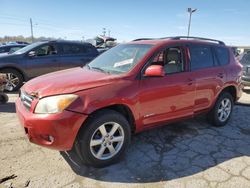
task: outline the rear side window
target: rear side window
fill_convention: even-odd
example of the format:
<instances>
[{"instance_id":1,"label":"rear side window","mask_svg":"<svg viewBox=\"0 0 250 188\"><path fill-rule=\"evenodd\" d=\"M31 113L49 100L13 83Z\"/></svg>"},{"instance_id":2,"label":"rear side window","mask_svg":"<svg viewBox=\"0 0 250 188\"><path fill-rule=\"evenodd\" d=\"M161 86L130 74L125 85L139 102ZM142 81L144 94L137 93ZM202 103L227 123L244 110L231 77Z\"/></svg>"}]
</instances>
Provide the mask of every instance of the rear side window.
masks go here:
<instances>
[{"instance_id":1,"label":"rear side window","mask_svg":"<svg viewBox=\"0 0 250 188\"><path fill-rule=\"evenodd\" d=\"M199 46L193 45L189 47L190 53L191 66L191 70L196 70L206 68L213 67L213 56L211 50L212 49L208 46Z\"/></svg>"},{"instance_id":2,"label":"rear side window","mask_svg":"<svg viewBox=\"0 0 250 188\"><path fill-rule=\"evenodd\" d=\"M88 45L85 47L87 52L90 53L94 54L98 53L98 52L95 47L91 45Z\"/></svg>"},{"instance_id":3,"label":"rear side window","mask_svg":"<svg viewBox=\"0 0 250 188\"><path fill-rule=\"evenodd\" d=\"M85 46L84 45L70 44L63 44L62 46L63 54L82 54L87 53L87 50Z\"/></svg>"},{"instance_id":4,"label":"rear side window","mask_svg":"<svg viewBox=\"0 0 250 188\"><path fill-rule=\"evenodd\" d=\"M219 63L219 65L225 65L229 64L229 53L227 48L221 47L214 47L216 58Z\"/></svg>"}]
</instances>

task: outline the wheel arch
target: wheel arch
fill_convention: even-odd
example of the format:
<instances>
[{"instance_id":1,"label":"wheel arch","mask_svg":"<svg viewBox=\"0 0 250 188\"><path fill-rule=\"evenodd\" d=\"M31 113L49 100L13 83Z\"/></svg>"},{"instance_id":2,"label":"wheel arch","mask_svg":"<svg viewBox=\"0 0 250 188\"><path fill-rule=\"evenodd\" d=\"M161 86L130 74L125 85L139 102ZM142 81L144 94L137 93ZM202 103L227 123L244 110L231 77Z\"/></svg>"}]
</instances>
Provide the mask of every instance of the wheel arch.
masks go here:
<instances>
[{"instance_id":1,"label":"wheel arch","mask_svg":"<svg viewBox=\"0 0 250 188\"><path fill-rule=\"evenodd\" d=\"M5 67L0 67L0 72L3 70L8 69L12 69L18 71L23 77L24 81L27 81L28 78L24 71L17 67L13 66L3 66Z\"/></svg>"},{"instance_id":2,"label":"wheel arch","mask_svg":"<svg viewBox=\"0 0 250 188\"><path fill-rule=\"evenodd\" d=\"M131 129L131 131L133 134L136 130L135 119L133 114L131 110L127 105L123 104L113 104L111 105L99 108L94 110L89 114L87 119L84 121L82 125L78 131L78 133L83 130L85 126L83 125L87 123L93 116L93 115L101 111L106 110L112 110L119 113L125 117L129 124Z\"/></svg>"},{"instance_id":3,"label":"wheel arch","mask_svg":"<svg viewBox=\"0 0 250 188\"><path fill-rule=\"evenodd\" d=\"M82 125L78 131L78 132L75 138L74 143L71 149L72 150L67 151L74 157L74 160L76 160L88 165L92 162L89 158L85 156L85 153L89 153L87 152L82 152L85 150L82 150L82 144L87 142L86 141L85 139L84 142L81 142L81 138L85 138L83 137L79 137L81 136L85 133L84 132L88 126L86 126L83 124L91 125L91 121L93 121L96 114L97 116L100 115L110 112L111 114L112 112L117 114L118 113L122 115L128 120L129 124L128 126L130 127L130 128L134 125L129 122L134 121L130 118L134 118L130 116L134 115L128 113L132 113L128 106L127 106L123 104L115 104L108 106L94 110L93 112L89 114L87 118ZM132 128L130 133L129 131L128 133L130 138L131 132L132 132ZM118 154L118 158L114 158L114 160L118 160L119 159L119 155ZM128 139L127 144L127 146L130 140L130 139L129 139ZM124 149L120 151L125 151ZM97 167L96 163L95 164Z\"/></svg>"},{"instance_id":4,"label":"wheel arch","mask_svg":"<svg viewBox=\"0 0 250 188\"><path fill-rule=\"evenodd\" d=\"M231 94L233 98L233 100L234 104L237 100L237 91L236 86L232 85L227 85L227 86L223 88L220 92L218 92L213 101L210 107L209 106L209 111L213 108L216 102L221 95L225 92L227 92Z\"/></svg>"},{"instance_id":5,"label":"wheel arch","mask_svg":"<svg viewBox=\"0 0 250 188\"><path fill-rule=\"evenodd\" d=\"M230 93L232 96L235 103L237 99L237 90L235 86L231 85L227 86L219 93L219 97L222 93L226 92Z\"/></svg>"}]
</instances>

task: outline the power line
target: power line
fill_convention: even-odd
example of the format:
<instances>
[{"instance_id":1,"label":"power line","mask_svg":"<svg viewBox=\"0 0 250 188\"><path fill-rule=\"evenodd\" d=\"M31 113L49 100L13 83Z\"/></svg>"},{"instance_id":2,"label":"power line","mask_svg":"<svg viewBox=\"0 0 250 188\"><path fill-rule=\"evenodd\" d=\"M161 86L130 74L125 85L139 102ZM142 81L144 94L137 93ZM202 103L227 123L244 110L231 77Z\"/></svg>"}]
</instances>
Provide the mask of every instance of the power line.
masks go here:
<instances>
[{"instance_id":1,"label":"power line","mask_svg":"<svg viewBox=\"0 0 250 188\"><path fill-rule=\"evenodd\" d=\"M5 25L12 25L19 26L28 27L24 25L25 24L13 23L5 23L7 22L3 23L5 22L0 22L0 24Z\"/></svg>"},{"instance_id":2,"label":"power line","mask_svg":"<svg viewBox=\"0 0 250 188\"><path fill-rule=\"evenodd\" d=\"M40 25L45 25L60 29L68 29L67 27L63 27L59 26L58 28L58 25L62 25L64 23L52 23L51 21L39 18L34 18L33 16L33 21L34 19L36 24L37 23ZM8 18L6 19L16 20L16 21L18 20L24 22L28 22L26 21L30 19L22 17L21 18L16 16L10 15L6 15L0 14L0 20L1 18L1 17ZM80 29L78 28L73 28L76 29Z\"/></svg>"},{"instance_id":3,"label":"power line","mask_svg":"<svg viewBox=\"0 0 250 188\"><path fill-rule=\"evenodd\" d=\"M16 20L20 21L25 22L29 19L25 18L22 18L13 16L9 16L0 14L0 18L8 19L12 20Z\"/></svg>"}]
</instances>

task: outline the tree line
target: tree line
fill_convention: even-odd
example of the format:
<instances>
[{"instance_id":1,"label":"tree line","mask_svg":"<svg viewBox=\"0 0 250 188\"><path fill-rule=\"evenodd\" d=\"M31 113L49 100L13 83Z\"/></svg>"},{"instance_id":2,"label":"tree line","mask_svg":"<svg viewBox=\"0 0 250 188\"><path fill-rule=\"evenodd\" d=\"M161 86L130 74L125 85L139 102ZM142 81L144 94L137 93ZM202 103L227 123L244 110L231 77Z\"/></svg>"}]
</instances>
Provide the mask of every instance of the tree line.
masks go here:
<instances>
[{"instance_id":1,"label":"tree line","mask_svg":"<svg viewBox=\"0 0 250 188\"><path fill-rule=\"evenodd\" d=\"M8 42L13 41L20 41L25 42L32 43L32 38L30 37L25 37L21 35L17 36L8 36L0 37L0 43ZM43 40L54 40L58 38L48 37L44 37L43 36L36 38L35 36L33 42L35 42Z\"/></svg>"}]
</instances>

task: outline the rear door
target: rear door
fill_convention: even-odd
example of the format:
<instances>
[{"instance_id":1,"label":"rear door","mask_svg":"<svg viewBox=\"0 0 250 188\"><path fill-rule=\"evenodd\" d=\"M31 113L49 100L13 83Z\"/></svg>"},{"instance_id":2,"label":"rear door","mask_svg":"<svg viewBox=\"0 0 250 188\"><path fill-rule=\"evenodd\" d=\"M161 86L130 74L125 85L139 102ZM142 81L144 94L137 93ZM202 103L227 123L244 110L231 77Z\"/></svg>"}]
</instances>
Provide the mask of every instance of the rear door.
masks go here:
<instances>
[{"instance_id":1,"label":"rear door","mask_svg":"<svg viewBox=\"0 0 250 188\"><path fill-rule=\"evenodd\" d=\"M85 65L89 62L96 56L97 56L97 50L96 53L93 53L93 51L88 45L80 44L75 44L65 43L60 45L61 52L60 61L60 68L61 70L76 67L81 67Z\"/></svg>"},{"instance_id":2,"label":"rear door","mask_svg":"<svg viewBox=\"0 0 250 188\"><path fill-rule=\"evenodd\" d=\"M44 44L32 50L34 53L33 57L28 55L29 53L26 54L26 68L28 75L30 78L42 75L48 73L56 71L60 70L59 69L59 61L58 48L56 44L54 43L46 43L48 44Z\"/></svg>"},{"instance_id":3,"label":"rear door","mask_svg":"<svg viewBox=\"0 0 250 188\"><path fill-rule=\"evenodd\" d=\"M202 111L210 107L213 103L215 97L220 90L223 86L226 79L226 75L224 67L219 65L218 57L215 55L213 46L205 45L192 44L188 45L189 51L190 62L190 66L192 74L193 79L195 83L195 95L194 108L194 112Z\"/></svg>"}]
</instances>

